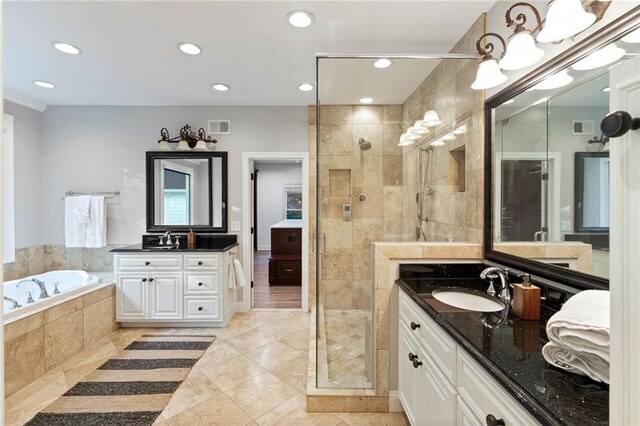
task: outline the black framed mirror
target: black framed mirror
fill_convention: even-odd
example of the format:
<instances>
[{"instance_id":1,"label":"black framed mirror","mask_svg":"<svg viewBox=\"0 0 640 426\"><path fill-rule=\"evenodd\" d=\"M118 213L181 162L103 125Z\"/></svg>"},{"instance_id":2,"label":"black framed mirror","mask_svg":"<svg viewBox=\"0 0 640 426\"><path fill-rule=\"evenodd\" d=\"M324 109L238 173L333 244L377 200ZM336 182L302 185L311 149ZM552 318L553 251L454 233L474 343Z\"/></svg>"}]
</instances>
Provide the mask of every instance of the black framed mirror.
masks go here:
<instances>
[{"instance_id":1,"label":"black framed mirror","mask_svg":"<svg viewBox=\"0 0 640 426\"><path fill-rule=\"evenodd\" d=\"M161 232L168 231L187 232L191 229L197 232L226 233L228 212L227 201L227 152L161 151L146 153L146 194L147 232Z\"/></svg>"},{"instance_id":2,"label":"black framed mirror","mask_svg":"<svg viewBox=\"0 0 640 426\"><path fill-rule=\"evenodd\" d=\"M619 40L640 27L640 8L635 8L592 35L579 42L534 71L485 101L485 189L484 247L486 258L541 277L568 284L581 289L609 289L608 260L609 253L608 230L608 187L608 163L600 163L601 159L608 159L608 147L599 130L600 121L609 111L609 87L616 83L609 81L609 70L616 62L586 70L571 68L573 64L598 50L615 42L633 56L640 53L640 45ZM569 84L549 90L538 83L559 73L571 75ZM598 159L592 166L597 168L589 177L599 189L596 193L588 184L585 169L585 159ZM589 209L590 215L585 214L586 201Z\"/></svg>"}]
</instances>

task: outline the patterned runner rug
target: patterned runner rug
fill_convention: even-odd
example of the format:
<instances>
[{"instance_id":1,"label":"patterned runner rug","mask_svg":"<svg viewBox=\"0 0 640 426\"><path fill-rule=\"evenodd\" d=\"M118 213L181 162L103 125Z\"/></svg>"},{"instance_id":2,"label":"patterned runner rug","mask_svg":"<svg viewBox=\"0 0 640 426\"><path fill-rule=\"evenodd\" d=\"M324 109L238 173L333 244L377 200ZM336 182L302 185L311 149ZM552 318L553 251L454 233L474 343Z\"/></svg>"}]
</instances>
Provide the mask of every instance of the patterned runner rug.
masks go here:
<instances>
[{"instance_id":1,"label":"patterned runner rug","mask_svg":"<svg viewBox=\"0 0 640 426\"><path fill-rule=\"evenodd\" d=\"M216 338L212 335L161 335L145 334L117 354L43 410L26 424L32 426L60 426L151 425L161 413L190 370Z\"/></svg>"}]
</instances>

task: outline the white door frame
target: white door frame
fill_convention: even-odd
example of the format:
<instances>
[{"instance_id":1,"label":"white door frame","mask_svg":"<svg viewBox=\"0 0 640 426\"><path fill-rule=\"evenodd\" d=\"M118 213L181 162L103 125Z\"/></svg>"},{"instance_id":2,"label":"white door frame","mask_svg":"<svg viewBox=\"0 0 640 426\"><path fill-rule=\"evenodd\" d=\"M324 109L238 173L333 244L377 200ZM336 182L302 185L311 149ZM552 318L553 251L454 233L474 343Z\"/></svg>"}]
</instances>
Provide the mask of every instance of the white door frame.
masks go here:
<instances>
[{"instance_id":1,"label":"white door frame","mask_svg":"<svg viewBox=\"0 0 640 426\"><path fill-rule=\"evenodd\" d=\"M302 295L302 312L309 312L309 291L309 221L309 156L307 152L242 152L242 226L241 236L242 252L242 261L249 278L253 275L252 267L253 245L251 239L252 213L250 208L251 204L251 186L250 171L251 162L259 161L300 160L302 165L302 194L303 200L302 239ZM249 282L243 289L243 299L241 311L249 311L251 307L251 290Z\"/></svg>"}]
</instances>

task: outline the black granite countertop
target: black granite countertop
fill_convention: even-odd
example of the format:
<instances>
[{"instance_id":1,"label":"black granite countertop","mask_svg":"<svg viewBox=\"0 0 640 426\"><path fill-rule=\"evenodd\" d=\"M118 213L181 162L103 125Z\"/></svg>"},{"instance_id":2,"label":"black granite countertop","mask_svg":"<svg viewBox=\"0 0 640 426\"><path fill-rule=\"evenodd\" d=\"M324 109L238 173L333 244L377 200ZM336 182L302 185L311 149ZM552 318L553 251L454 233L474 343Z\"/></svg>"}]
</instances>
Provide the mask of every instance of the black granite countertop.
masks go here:
<instances>
[{"instance_id":1,"label":"black granite countertop","mask_svg":"<svg viewBox=\"0 0 640 426\"><path fill-rule=\"evenodd\" d=\"M187 238L186 234L172 234L172 242L177 236L179 241L179 246L169 248L169 246L159 244L159 239L162 234L148 234L143 236L143 243L137 244L112 249L111 252L116 253L141 252L154 252L158 253L171 252L223 252L231 249L239 245L237 241L237 235L217 234L197 234L195 247L191 248L187 247Z\"/></svg>"},{"instance_id":2,"label":"black granite countertop","mask_svg":"<svg viewBox=\"0 0 640 426\"><path fill-rule=\"evenodd\" d=\"M239 243L232 243L225 246L219 246L192 248L185 247L173 248L165 248L149 247L145 248L142 244L137 244L115 248L110 251L113 253L144 252L167 253L177 252L181 253L188 252L223 252L231 249L239 245Z\"/></svg>"},{"instance_id":3,"label":"black granite countertop","mask_svg":"<svg viewBox=\"0 0 640 426\"><path fill-rule=\"evenodd\" d=\"M488 283L479 279L477 270L486 266L458 264L450 265L450 271L457 270L456 274L448 273L447 268L431 265L401 265L401 274L397 284L493 377L533 415L543 424L562 425L608 424L609 410L609 389L607 385L595 382L586 377L566 372L551 366L543 358L541 350L548 340L546 334L546 322L555 311L549 307L542 306L540 321L524 321L514 316L509 307L500 312L490 313L475 312L451 307L433 298L431 292L438 287L463 287L485 291Z\"/></svg>"}]
</instances>

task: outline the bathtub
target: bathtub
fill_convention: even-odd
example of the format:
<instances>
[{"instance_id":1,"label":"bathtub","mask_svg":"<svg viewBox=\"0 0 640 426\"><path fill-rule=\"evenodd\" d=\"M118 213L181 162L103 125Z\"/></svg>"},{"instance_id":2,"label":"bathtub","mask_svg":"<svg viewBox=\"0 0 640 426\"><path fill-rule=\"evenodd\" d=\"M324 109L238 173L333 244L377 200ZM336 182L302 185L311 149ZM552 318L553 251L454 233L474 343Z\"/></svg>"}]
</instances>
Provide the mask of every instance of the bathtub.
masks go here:
<instances>
[{"instance_id":1,"label":"bathtub","mask_svg":"<svg viewBox=\"0 0 640 426\"><path fill-rule=\"evenodd\" d=\"M101 285L101 279L96 275L91 275L83 271L75 270L61 270L48 272L19 279L5 282L3 286L3 295L16 300L23 307L11 309L12 302L3 300L4 325L8 323L59 304L95 289ZM21 280L35 278L44 282L50 297L39 300L40 288L35 282L22 284L18 289L17 285ZM32 290L33 303L27 303L28 296L27 292ZM54 283L58 283L59 294L53 294L54 288Z\"/></svg>"}]
</instances>

